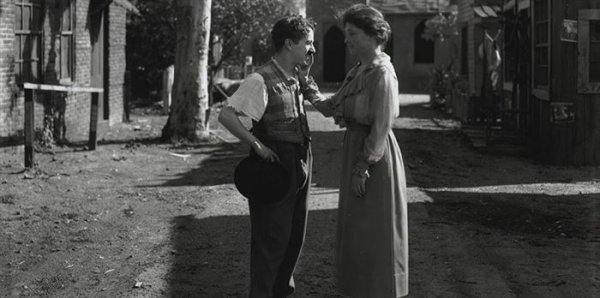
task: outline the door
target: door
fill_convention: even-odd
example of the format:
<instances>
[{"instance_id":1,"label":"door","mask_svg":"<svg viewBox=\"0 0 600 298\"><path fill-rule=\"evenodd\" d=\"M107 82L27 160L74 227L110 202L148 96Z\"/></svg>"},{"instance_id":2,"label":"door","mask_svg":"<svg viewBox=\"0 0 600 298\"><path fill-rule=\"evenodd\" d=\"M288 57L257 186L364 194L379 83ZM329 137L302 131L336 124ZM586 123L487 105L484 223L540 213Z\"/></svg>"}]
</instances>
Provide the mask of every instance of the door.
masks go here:
<instances>
[{"instance_id":1,"label":"door","mask_svg":"<svg viewBox=\"0 0 600 298\"><path fill-rule=\"evenodd\" d=\"M92 13L90 17L90 32L92 48L91 57L91 73L90 82L92 87L104 88L104 91L100 97L99 108L102 114L102 119L107 120L109 119L109 106L108 71L108 48L107 39L108 35L107 24L107 8L105 5L104 7L92 10Z\"/></svg>"},{"instance_id":2,"label":"door","mask_svg":"<svg viewBox=\"0 0 600 298\"><path fill-rule=\"evenodd\" d=\"M325 82L342 82L345 77L345 59L346 61L344 36L343 32L336 26L332 26L327 32L324 37L324 44L323 73Z\"/></svg>"}]
</instances>

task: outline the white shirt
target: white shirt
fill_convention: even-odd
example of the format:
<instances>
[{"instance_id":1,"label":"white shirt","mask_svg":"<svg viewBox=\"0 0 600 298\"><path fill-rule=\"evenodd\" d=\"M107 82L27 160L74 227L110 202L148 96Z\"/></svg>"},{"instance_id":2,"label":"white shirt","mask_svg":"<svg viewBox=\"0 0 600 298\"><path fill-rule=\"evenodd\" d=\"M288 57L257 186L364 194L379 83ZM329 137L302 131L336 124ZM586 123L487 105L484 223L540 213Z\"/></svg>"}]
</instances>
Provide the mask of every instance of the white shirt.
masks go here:
<instances>
[{"instance_id":1,"label":"white shirt","mask_svg":"<svg viewBox=\"0 0 600 298\"><path fill-rule=\"evenodd\" d=\"M236 91L228 100L228 105L226 106L233 108L236 112L248 117L255 121L259 121L262 117L266 108L268 97L265 83L263 77L257 73L252 73L246 77Z\"/></svg>"},{"instance_id":2,"label":"white shirt","mask_svg":"<svg viewBox=\"0 0 600 298\"><path fill-rule=\"evenodd\" d=\"M263 77L257 73L252 73L246 77L237 90L228 100L228 105L226 106L233 108L236 112L248 117L257 122L261 119L265 112L268 101L268 96L265 83ZM281 68L281 67L274 58L273 60L276 67L284 73L289 78L295 78L287 72Z\"/></svg>"}]
</instances>

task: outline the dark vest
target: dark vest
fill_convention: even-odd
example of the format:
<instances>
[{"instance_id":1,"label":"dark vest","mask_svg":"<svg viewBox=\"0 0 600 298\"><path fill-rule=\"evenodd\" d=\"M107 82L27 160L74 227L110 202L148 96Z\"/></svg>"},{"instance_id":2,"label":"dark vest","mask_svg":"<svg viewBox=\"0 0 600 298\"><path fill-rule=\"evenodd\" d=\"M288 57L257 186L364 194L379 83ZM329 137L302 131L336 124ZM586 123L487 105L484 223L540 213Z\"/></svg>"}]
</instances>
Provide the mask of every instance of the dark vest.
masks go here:
<instances>
[{"instance_id":1,"label":"dark vest","mask_svg":"<svg viewBox=\"0 0 600 298\"><path fill-rule=\"evenodd\" d=\"M279 68L275 65L273 59L255 71L263 77L267 90L268 100L266 108L262 118L257 122L253 122L253 132L256 137L262 140L282 141L302 144L310 138L307 120L303 105L299 98L299 83L295 80L288 80Z\"/></svg>"}]
</instances>

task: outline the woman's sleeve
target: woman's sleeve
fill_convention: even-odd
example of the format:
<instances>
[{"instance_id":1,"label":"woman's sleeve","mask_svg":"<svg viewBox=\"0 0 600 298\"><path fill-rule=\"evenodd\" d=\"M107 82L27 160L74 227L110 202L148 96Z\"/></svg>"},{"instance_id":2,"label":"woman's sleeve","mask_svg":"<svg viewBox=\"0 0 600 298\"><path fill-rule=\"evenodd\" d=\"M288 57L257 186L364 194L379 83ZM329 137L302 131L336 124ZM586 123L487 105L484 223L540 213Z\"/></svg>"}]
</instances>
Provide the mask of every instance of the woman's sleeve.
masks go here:
<instances>
[{"instance_id":1,"label":"woman's sleeve","mask_svg":"<svg viewBox=\"0 0 600 298\"><path fill-rule=\"evenodd\" d=\"M394 73L386 68L380 68L370 81L367 86L373 86L369 91L369 116L371 124L370 132L365 140L361 153L359 154L355 163L355 171L367 171L369 166L379 161L385 153L386 143L386 139L392 127L393 121L398 115L399 103L398 85L396 77Z\"/></svg>"},{"instance_id":2,"label":"woman's sleeve","mask_svg":"<svg viewBox=\"0 0 600 298\"><path fill-rule=\"evenodd\" d=\"M307 80L307 85L302 88L301 89L304 99L308 100L314 107L326 117L331 117L334 113L334 108L333 104L334 102L333 97L325 98L319 90L317 85L310 76L308 82Z\"/></svg>"}]
</instances>

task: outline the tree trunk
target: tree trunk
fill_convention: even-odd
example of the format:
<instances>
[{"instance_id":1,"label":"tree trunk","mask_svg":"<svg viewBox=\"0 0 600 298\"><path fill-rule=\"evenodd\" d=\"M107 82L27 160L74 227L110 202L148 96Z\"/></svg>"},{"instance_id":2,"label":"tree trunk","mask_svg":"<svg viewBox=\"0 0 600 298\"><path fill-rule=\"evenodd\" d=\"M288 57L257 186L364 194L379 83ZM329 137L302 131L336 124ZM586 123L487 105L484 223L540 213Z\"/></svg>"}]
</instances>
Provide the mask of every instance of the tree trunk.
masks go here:
<instances>
[{"instance_id":1,"label":"tree trunk","mask_svg":"<svg viewBox=\"0 0 600 298\"><path fill-rule=\"evenodd\" d=\"M207 117L208 103L208 61L209 45L211 0L178 0L177 5L177 39L174 82L172 93L172 104L169 118L162 132L163 139L176 140L186 139L190 141L198 141L208 137Z\"/></svg>"}]
</instances>

